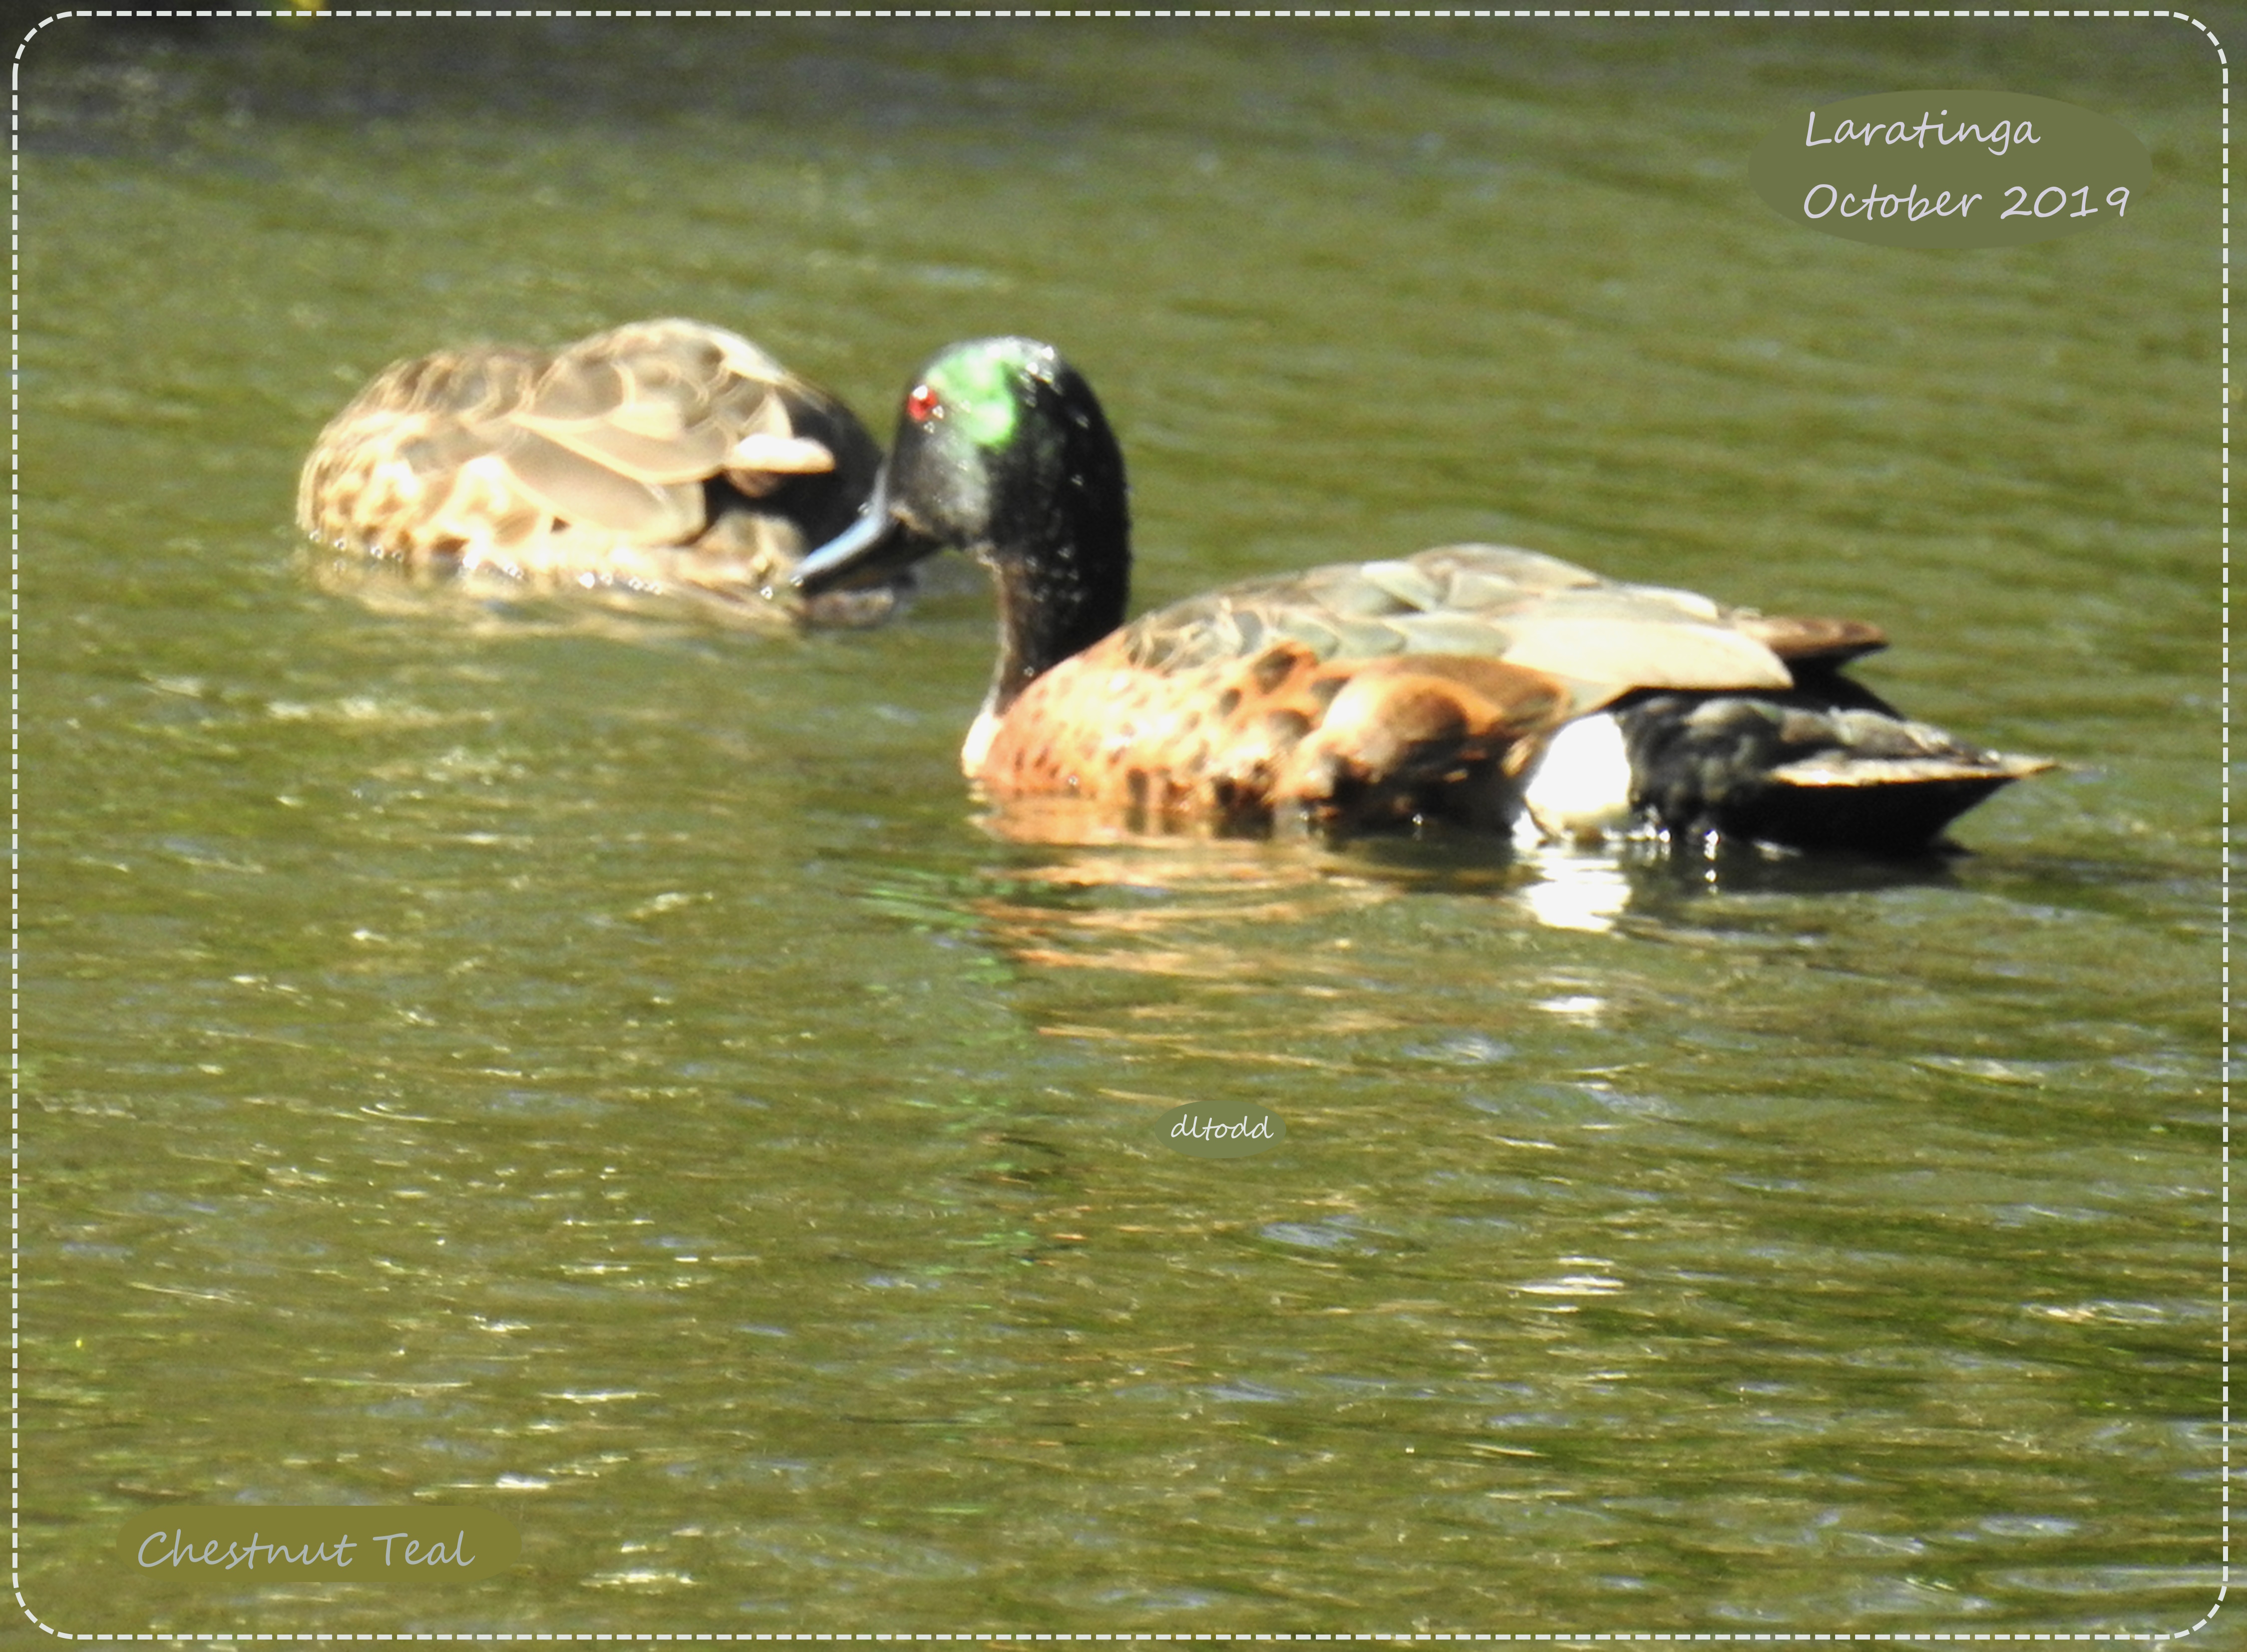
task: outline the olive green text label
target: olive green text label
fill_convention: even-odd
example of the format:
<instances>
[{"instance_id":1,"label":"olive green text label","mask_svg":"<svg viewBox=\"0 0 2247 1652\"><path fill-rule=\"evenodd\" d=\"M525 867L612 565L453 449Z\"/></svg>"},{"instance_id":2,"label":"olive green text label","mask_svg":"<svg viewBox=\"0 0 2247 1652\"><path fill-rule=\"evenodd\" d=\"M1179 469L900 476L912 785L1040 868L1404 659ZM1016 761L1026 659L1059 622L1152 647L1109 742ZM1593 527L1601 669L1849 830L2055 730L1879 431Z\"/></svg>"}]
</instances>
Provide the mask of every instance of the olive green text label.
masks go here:
<instances>
[{"instance_id":1,"label":"olive green text label","mask_svg":"<svg viewBox=\"0 0 2247 1652\"><path fill-rule=\"evenodd\" d=\"M115 1552L125 1566L140 1575L161 1574L191 1583L202 1580L233 1593L246 1582L279 1579L346 1580L417 1589L491 1577L512 1566L520 1553L520 1536L511 1521L494 1512L472 1506L184 1506L142 1514L126 1522Z\"/></svg>"}]
</instances>

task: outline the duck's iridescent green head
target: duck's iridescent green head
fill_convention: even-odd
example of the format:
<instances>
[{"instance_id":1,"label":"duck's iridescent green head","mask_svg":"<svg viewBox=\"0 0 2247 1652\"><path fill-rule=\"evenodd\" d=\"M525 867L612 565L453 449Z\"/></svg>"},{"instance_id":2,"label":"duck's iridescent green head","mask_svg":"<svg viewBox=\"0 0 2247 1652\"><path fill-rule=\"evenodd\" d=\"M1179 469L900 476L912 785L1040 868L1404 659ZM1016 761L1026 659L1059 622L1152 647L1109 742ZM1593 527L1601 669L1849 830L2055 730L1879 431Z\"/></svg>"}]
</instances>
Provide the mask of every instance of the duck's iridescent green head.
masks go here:
<instances>
[{"instance_id":1,"label":"duck's iridescent green head","mask_svg":"<svg viewBox=\"0 0 2247 1652\"><path fill-rule=\"evenodd\" d=\"M813 552L798 570L797 584L811 594L863 576L873 555L888 566L953 547L996 563L1067 552L1048 542L1073 529L1109 528L1118 540L1129 530L1121 455L1101 406L1086 382L1048 344L1008 337L973 340L946 347L918 372L903 398L894 447L869 508L855 529ZM910 547L889 543L902 534Z\"/></svg>"},{"instance_id":2,"label":"duck's iridescent green head","mask_svg":"<svg viewBox=\"0 0 2247 1652\"><path fill-rule=\"evenodd\" d=\"M951 420L957 432L980 449L996 449L1008 444L1021 427L1021 411L1017 400L1019 391L1038 381L1051 382L1062 364L1052 346L1014 337L972 341L950 347L928 364L903 411L907 422L924 428L934 420Z\"/></svg>"},{"instance_id":3,"label":"duck's iridescent green head","mask_svg":"<svg viewBox=\"0 0 2247 1652\"><path fill-rule=\"evenodd\" d=\"M1006 638L1001 686L1034 676L1120 625L1128 597L1130 560L1128 509L1122 454L1100 405L1087 382L1047 344L1011 337L972 340L946 347L920 369L905 394L893 450L859 523L804 559L794 581L808 595L870 581L947 547L961 549L991 565L997 577Z\"/></svg>"}]
</instances>

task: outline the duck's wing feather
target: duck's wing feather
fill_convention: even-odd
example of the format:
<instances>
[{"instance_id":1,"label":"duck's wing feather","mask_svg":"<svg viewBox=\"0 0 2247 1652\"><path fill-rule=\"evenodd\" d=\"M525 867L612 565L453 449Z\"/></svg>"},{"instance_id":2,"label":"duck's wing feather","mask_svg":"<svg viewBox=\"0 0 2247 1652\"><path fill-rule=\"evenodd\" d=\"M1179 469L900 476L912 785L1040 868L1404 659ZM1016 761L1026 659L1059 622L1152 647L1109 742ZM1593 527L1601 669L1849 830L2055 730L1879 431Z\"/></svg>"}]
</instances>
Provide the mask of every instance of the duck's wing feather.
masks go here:
<instances>
[{"instance_id":1,"label":"duck's wing feather","mask_svg":"<svg viewBox=\"0 0 2247 1652\"><path fill-rule=\"evenodd\" d=\"M1637 689L1785 689L1794 683L1789 661L1834 663L1883 645L1882 633L1862 622L1767 616L1725 607L1691 591L1609 581L1559 559L1511 547L1461 544L1438 548L1401 559L1332 566L1234 585L1149 614L1125 629L1118 639L1133 666L1155 672L1199 669L1284 641L1303 647L1322 662L1427 655L1489 659L1533 671L1567 684L1575 715Z\"/></svg>"},{"instance_id":2,"label":"duck's wing feather","mask_svg":"<svg viewBox=\"0 0 2247 1652\"><path fill-rule=\"evenodd\" d=\"M1836 666L1888 646L1888 637L1881 628L1868 622L1841 618L1794 616L1770 616L1747 610L1734 610L1729 618L1736 628L1758 640L1790 664Z\"/></svg>"},{"instance_id":3,"label":"duck's wing feather","mask_svg":"<svg viewBox=\"0 0 2247 1652\"><path fill-rule=\"evenodd\" d=\"M694 322L667 320L620 326L554 354L502 346L450 352L399 364L383 372L325 428L303 472L297 512L305 530L332 544L382 556L501 566L528 574L582 563L604 543L623 549L686 544L708 526L705 482L720 478L754 499L792 476L835 469L831 445L796 429L798 413L809 407L823 429L847 413L738 335Z\"/></svg>"},{"instance_id":4,"label":"duck's wing feather","mask_svg":"<svg viewBox=\"0 0 2247 1652\"><path fill-rule=\"evenodd\" d=\"M556 358L516 418L520 423L604 467L646 483L692 481L734 469L760 479L833 469L836 457L820 441L794 433L785 393L797 383L778 363L745 339L717 328L676 320L630 324L582 342Z\"/></svg>"}]
</instances>

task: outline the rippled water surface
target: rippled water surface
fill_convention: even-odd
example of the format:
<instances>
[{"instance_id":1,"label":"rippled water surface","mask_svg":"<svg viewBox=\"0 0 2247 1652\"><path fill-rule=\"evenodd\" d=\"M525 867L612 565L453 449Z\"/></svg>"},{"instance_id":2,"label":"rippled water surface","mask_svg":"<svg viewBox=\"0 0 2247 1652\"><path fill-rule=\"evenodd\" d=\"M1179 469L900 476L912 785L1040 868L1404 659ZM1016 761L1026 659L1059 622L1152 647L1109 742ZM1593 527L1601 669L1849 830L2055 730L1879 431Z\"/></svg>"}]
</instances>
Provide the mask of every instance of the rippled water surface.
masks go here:
<instances>
[{"instance_id":1,"label":"rippled water surface","mask_svg":"<svg viewBox=\"0 0 2247 1652\"><path fill-rule=\"evenodd\" d=\"M48 1627L87 1631L2153 1633L2203 1618L2221 1585L2218 130L2215 51L2180 21L652 22L326 20L39 36L23 69L21 1567L23 1598ZM913 363L946 339L1005 330L1055 339L1101 388L1132 461L1142 603L1257 572L1490 538L1774 610L1861 614L1899 640L1861 674L1916 714L2066 766L1969 816L1950 862L1665 864L1479 843L1023 844L979 822L953 756L989 666L989 598L958 570L887 631L809 638L324 584L289 525L296 463L326 414L388 358L477 337L550 341L670 312L740 327L883 423ZM1963 85L2061 97L2126 123L2155 158L2127 226L2012 250L1895 252L1791 229L1747 190L1747 153L1788 109L1872 91ZM109 1553L129 1515L234 1502L485 1504L521 1526L522 1565L454 1591L143 1576ZM1171 1153L1152 1124L1181 1102L1277 1110L1285 1146L1231 1163Z\"/></svg>"}]
</instances>

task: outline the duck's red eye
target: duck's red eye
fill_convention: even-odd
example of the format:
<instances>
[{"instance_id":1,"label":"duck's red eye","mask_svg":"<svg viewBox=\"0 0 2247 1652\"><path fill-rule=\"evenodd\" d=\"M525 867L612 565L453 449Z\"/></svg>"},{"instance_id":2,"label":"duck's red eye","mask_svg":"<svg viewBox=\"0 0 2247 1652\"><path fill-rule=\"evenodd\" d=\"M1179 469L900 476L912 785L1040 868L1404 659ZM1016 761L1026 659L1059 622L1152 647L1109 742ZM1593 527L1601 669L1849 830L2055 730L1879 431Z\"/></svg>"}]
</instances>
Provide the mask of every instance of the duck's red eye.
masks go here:
<instances>
[{"instance_id":1,"label":"duck's red eye","mask_svg":"<svg viewBox=\"0 0 2247 1652\"><path fill-rule=\"evenodd\" d=\"M925 423L941 410L943 403L938 394L927 384L919 384L910 392L905 402L905 410L908 417L916 424Z\"/></svg>"}]
</instances>

